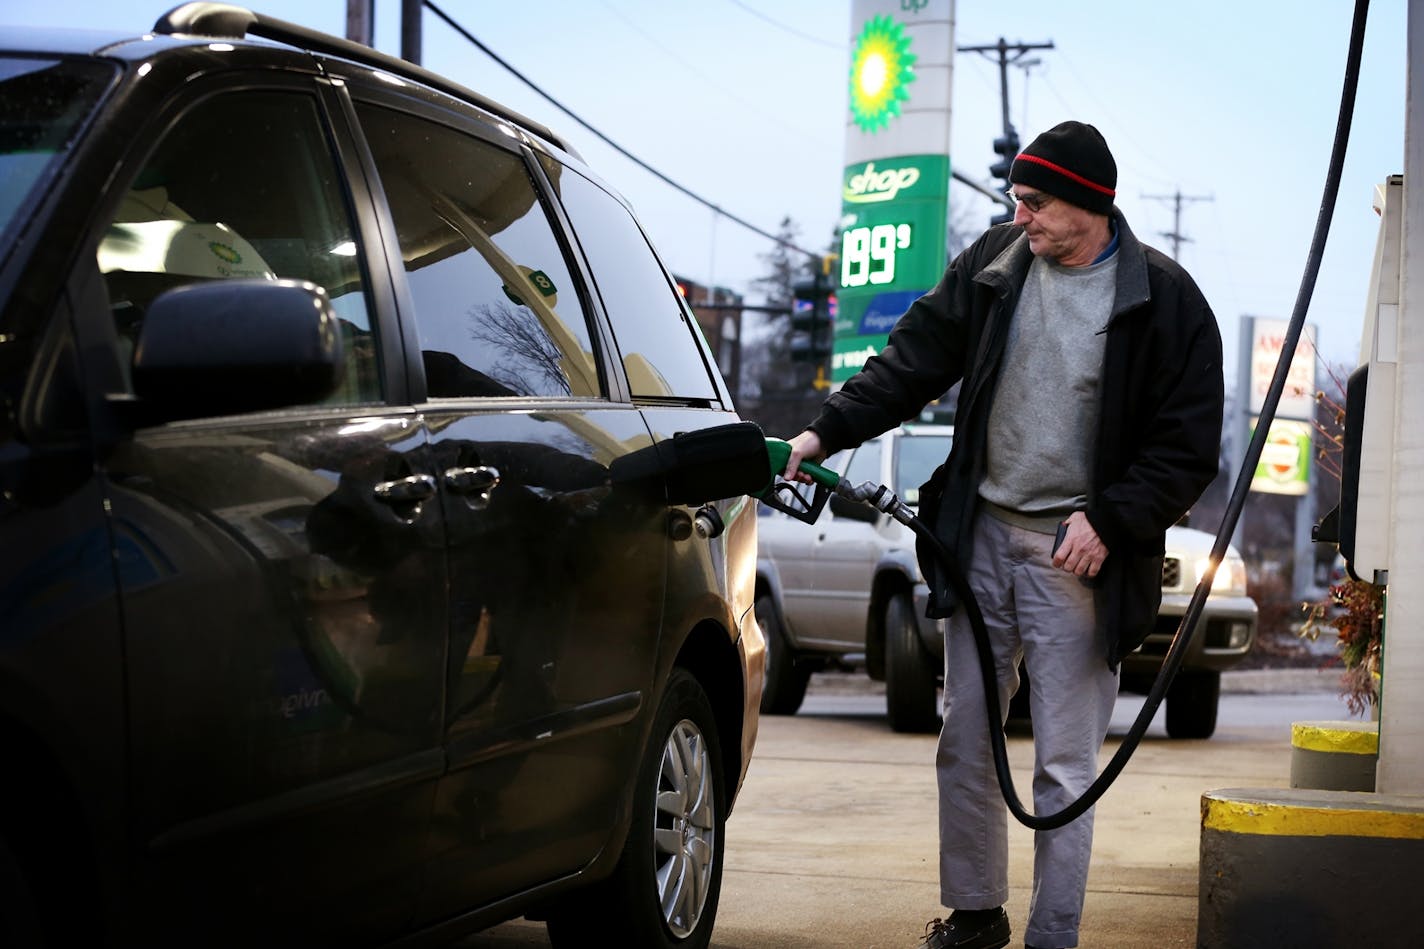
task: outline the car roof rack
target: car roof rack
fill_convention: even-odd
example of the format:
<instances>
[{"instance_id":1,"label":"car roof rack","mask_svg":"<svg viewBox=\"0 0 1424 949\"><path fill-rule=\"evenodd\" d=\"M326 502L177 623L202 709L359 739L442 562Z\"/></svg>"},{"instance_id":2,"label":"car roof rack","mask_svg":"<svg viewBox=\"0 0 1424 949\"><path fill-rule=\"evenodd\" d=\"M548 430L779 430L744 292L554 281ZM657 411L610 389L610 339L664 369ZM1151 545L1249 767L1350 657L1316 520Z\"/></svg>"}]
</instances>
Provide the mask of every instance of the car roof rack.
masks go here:
<instances>
[{"instance_id":1,"label":"car roof rack","mask_svg":"<svg viewBox=\"0 0 1424 949\"><path fill-rule=\"evenodd\" d=\"M473 101L481 107L531 131L570 154L579 154L570 144L546 126L438 74L405 60L378 51L364 45L297 24L260 14L246 8L222 2L188 2L174 8L157 20L151 32L164 35L187 35L221 39L239 39L252 36L283 42L309 50L346 58L430 86L455 97Z\"/></svg>"}]
</instances>

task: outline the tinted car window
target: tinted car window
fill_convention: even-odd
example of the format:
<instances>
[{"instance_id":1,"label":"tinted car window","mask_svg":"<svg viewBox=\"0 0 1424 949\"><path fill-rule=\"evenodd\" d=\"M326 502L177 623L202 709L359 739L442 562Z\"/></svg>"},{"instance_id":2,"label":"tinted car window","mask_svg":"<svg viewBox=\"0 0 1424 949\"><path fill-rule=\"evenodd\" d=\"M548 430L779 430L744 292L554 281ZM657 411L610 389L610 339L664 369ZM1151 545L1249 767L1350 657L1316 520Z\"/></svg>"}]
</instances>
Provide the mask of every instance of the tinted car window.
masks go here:
<instances>
[{"instance_id":1,"label":"tinted car window","mask_svg":"<svg viewBox=\"0 0 1424 949\"><path fill-rule=\"evenodd\" d=\"M115 71L104 64L0 58L0 236L9 230L19 208L51 166L56 155L63 150ZM6 239L0 247L7 248L11 245ZM0 251L1 261L7 251Z\"/></svg>"},{"instance_id":2,"label":"tinted car window","mask_svg":"<svg viewBox=\"0 0 1424 949\"><path fill-rule=\"evenodd\" d=\"M482 396L590 397L601 393L585 312L561 250L522 157L431 121L365 103L357 108L390 206L413 299L430 399Z\"/></svg>"},{"instance_id":3,"label":"tinted car window","mask_svg":"<svg viewBox=\"0 0 1424 949\"><path fill-rule=\"evenodd\" d=\"M121 345L132 352L146 307L163 291L185 284L232 278L291 278L313 282L328 291L342 331L346 364L342 382L327 402L352 404L381 400L376 350L351 218L314 98L299 92L239 92L206 99L183 115L163 139L129 187L98 248L98 264L106 283Z\"/></svg>"},{"instance_id":4,"label":"tinted car window","mask_svg":"<svg viewBox=\"0 0 1424 949\"><path fill-rule=\"evenodd\" d=\"M595 275L595 282L609 316L634 397L672 397L716 401L717 391L693 334L699 332L633 217L618 200L578 173L566 168L554 182Z\"/></svg>"}]
</instances>

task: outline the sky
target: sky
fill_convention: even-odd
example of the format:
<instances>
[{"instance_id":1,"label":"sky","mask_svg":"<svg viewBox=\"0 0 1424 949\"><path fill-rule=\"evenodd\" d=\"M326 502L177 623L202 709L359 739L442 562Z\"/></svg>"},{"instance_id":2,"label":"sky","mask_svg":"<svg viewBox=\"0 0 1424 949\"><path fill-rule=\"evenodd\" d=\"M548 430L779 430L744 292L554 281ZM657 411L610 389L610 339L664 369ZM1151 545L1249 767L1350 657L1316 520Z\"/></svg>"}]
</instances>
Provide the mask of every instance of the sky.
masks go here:
<instances>
[{"instance_id":1,"label":"sky","mask_svg":"<svg viewBox=\"0 0 1424 949\"><path fill-rule=\"evenodd\" d=\"M436 0L444 12L565 109L560 109L426 10L423 19L423 64L552 127L570 141L602 178L629 199L670 268L683 277L731 289L759 302L752 281L767 273L771 242L676 190L599 140L580 120L710 204L772 233L787 216L799 226L798 245L817 251L829 245L840 209L852 25L851 0ZM1088 122L1101 129L1119 164L1118 203L1138 237L1170 253L1174 194L1183 194L1179 259L1202 288L1221 325L1229 387L1234 383L1242 315L1286 319L1292 314L1320 206L1339 105L1353 6L1348 0L1199 0L1191 3L956 0L954 43L958 45L1053 42L1009 70L1009 111L1022 142L1066 118ZM1315 326L1322 355L1331 363L1355 364L1378 227L1370 201L1375 184L1404 169L1405 0L1376 0L1371 7L1351 138L1332 228L1307 321ZM985 182L1001 123L998 63L978 53L958 53L954 60L950 151L955 170ZM171 5L164 0L3 0L0 25L69 25L143 32ZM269 0L258 11L340 35L345 29L346 0ZM996 207L958 183L951 190L951 217L967 228L985 225ZM399 0L376 0L376 48L399 54Z\"/></svg>"}]
</instances>

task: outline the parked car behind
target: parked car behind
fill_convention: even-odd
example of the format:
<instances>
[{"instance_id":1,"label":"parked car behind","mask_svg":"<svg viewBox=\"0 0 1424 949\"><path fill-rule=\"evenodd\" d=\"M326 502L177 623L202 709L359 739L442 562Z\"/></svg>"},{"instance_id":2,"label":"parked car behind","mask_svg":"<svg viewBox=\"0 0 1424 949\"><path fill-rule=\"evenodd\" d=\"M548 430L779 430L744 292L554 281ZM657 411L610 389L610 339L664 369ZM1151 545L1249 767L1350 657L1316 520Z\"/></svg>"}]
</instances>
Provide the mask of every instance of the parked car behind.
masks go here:
<instances>
[{"instance_id":1,"label":"parked car behind","mask_svg":"<svg viewBox=\"0 0 1424 949\"><path fill-rule=\"evenodd\" d=\"M943 680L943 623L925 618L927 588L917 566L913 532L872 508L832 496L817 523L810 526L764 507L760 521L756 611L767 642L768 655L762 711L769 714L793 714L800 708L811 673L827 667L854 667L885 684L888 720L896 731L933 731L939 724L938 692ZM1257 606L1246 594L1246 571L1241 557L1231 548L1220 568L1181 669L1167 696L1166 727L1172 737L1205 738L1214 732L1222 672L1248 654L1256 635ZM941 425L906 425L828 459L825 464L855 484L868 481L889 486L908 506L916 507L918 490L947 455L954 429ZM1210 554L1212 536L1176 525L1167 531L1162 604L1156 626L1144 644L1122 662L1122 689L1148 692ZM1021 698L1015 710L1028 711Z\"/></svg>"},{"instance_id":2,"label":"parked car behind","mask_svg":"<svg viewBox=\"0 0 1424 949\"><path fill-rule=\"evenodd\" d=\"M131 36L0 29L0 749L0 946L374 945L420 935L446 939L523 913L546 919L554 945L707 946L723 874L724 829L755 742L764 646L752 614L756 522L751 501L678 484L674 442L738 419L692 316L629 209L553 132L438 76L355 44L221 4L190 3ZM747 480L736 457L702 452L698 476Z\"/></svg>"}]
</instances>

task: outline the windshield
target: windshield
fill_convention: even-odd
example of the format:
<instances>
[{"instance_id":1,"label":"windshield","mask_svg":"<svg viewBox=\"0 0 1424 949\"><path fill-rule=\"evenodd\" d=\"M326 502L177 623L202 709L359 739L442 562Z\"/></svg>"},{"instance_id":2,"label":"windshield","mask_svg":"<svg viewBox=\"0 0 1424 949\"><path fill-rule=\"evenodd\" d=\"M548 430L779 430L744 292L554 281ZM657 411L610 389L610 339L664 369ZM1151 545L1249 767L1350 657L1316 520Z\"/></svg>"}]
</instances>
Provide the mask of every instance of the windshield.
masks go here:
<instances>
[{"instance_id":1,"label":"windshield","mask_svg":"<svg viewBox=\"0 0 1424 949\"><path fill-rule=\"evenodd\" d=\"M906 435L895 440L897 455L894 470L895 483L891 488L901 500L910 505L917 505L919 488L926 482L937 467L947 459L952 437L947 435Z\"/></svg>"},{"instance_id":2,"label":"windshield","mask_svg":"<svg viewBox=\"0 0 1424 949\"><path fill-rule=\"evenodd\" d=\"M77 130L93 108L115 68L101 62L34 59L0 56L0 238L0 263L8 253L11 232L17 225L27 204L37 198L42 183L58 165L58 156L72 144Z\"/></svg>"}]
</instances>

